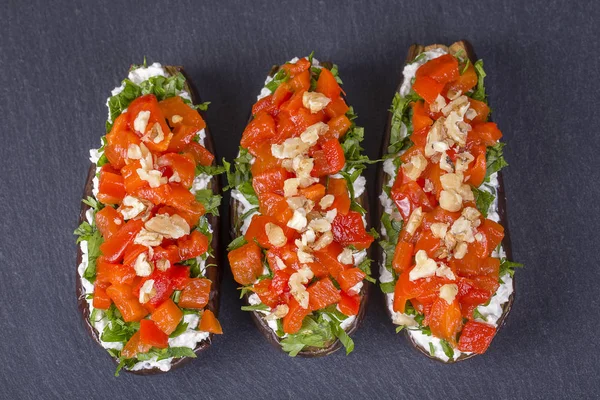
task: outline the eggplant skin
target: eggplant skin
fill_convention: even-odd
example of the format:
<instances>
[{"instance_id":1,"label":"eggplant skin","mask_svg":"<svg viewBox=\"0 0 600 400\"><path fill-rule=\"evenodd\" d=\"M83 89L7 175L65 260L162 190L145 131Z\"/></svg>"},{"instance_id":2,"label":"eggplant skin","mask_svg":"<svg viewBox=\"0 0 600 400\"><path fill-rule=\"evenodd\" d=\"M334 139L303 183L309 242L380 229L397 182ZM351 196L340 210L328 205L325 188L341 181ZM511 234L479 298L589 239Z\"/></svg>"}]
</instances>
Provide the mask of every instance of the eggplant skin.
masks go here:
<instances>
[{"instance_id":1,"label":"eggplant skin","mask_svg":"<svg viewBox=\"0 0 600 400\"><path fill-rule=\"evenodd\" d=\"M260 332L267 340L271 344L283 352L280 342L281 340L269 326L262 313L255 311L250 311L252 319ZM365 316L370 293L372 289L372 283L363 280L364 284L360 294L360 308L355 320L346 331L349 336L358 330ZM324 348L311 347L307 347L298 353L299 356L310 358L324 356L331 354L343 347L342 343L337 339ZM230 201L230 236L232 240L238 237L242 233L236 227L241 226L242 222L239 217L238 212L238 207L241 203L232 197ZM368 230L371 225L367 192L366 190L357 200L367 211L365 216ZM278 72L280 66L274 65L271 69L268 75L272 77ZM330 68L334 65L330 62L320 62L322 66ZM248 299L248 294L242 297L244 305L250 305ZM372 245L367 251L367 257L372 258ZM251 115L249 121L253 118Z\"/></svg>"},{"instance_id":2,"label":"eggplant skin","mask_svg":"<svg viewBox=\"0 0 600 400\"><path fill-rule=\"evenodd\" d=\"M207 218L213 230L211 245L215 255L207 257L207 264L213 264L217 266L209 266L206 270L206 277L213 282L207 307L218 317L220 294L219 290L222 277L219 237L219 217L210 214ZM81 278L77 271L77 266L82 262L82 254L81 249L78 245L76 271L76 292L79 311L90 336L104 349L100 343L100 333L92 325L89 320L90 314L85 292L81 283ZM127 372L139 375L150 375L166 373L189 362L193 358L187 357L173 359L171 369L167 371L163 371L157 368L146 369L135 371L122 369ZM191 95L193 104L200 104L201 102L196 90L187 77L182 67L174 66L164 66L165 70L172 75L181 72L186 78L185 88ZM93 195L93 179L95 175L95 166L92 162L89 169L83 192L83 199ZM205 129L206 135L205 146L217 159L211 134L207 125ZM197 354L210 347L213 336L211 332L208 339L200 342L193 351ZM220 185L218 177L214 177L211 181L210 186L214 194L220 194ZM82 202L78 225L85 221L85 213L90 207ZM114 363L118 364L117 358L111 357ZM199 111L205 121L206 117L203 112Z\"/></svg>"},{"instance_id":3,"label":"eggplant skin","mask_svg":"<svg viewBox=\"0 0 600 400\"><path fill-rule=\"evenodd\" d=\"M409 63L420 54L425 51L441 48L445 50L452 49L461 49L465 52L472 63L478 60L471 44L465 40L460 40L449 46L438 44L434 44L426 46L418 44L414 44L409 48L407 57L405 63ZM512 259L512 251L506 209L506 199L504 187L502 171L498 171L498 186L497 190L498 208L498 212L501 224L504 228L505 235L503 239L502 244L508 259ZM429 354L429 351L417 345L413 340L407 330L404 330L406 336L413 347L428 358L447 364L450 364L471 358L479 354L462 354L459 358L447 361L442 360ZM514 276L513 279L513 292L508 300L503 306L503 312L497 323L497 332L503 326L507 317L511 310L514 300L515 295ZM391 135L391 129L392 113L388 112L388 119L382 143L381 155L386 155ZM386 182L386 175L383 171L383 167L379 165L377 176L379 194L383 189L383 187ZM377 211L379 227L381 233L381 217L384 211L380 202L377 202ZM398 86L395 92L399 92L403 82L403 73L401 72ZM384 302L387 314L392 320L392 314L388 307L384 297ZM382 260L383 253L381 250L378 254L377 264Z\"/></svg>"}]
</instances>

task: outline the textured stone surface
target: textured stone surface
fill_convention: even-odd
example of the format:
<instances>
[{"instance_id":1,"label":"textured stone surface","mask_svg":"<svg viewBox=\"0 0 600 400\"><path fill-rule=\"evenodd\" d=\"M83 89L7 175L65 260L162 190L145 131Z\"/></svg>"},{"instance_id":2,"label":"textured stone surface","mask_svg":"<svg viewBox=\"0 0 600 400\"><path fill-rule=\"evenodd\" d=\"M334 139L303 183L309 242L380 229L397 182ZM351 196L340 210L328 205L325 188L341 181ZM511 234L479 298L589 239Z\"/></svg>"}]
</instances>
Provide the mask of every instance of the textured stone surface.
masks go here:
<instances>
[{"instance_id":1,"label":"textured stone surface","mask_svg":"<svg viewBox=\"0 0 600 400\"><path fill-rule=\"evenodd\" d=\"M597 289L600 274L596 257L600 173L592 157L600 146L598 105L599 33L600 2L489 2L465 0L456 6L444 1L394 3L382 1L332 3L320 1L262 3L243 1L221 1L211 5L188 1L151 3L13 1L0 3L0 99L1 121L0 171L0 389L0 398L267 398L554 398L567 396L590 397L599 392L597 325L600 316ZM76 308L74 230L88 165L87 149L98 145L106 117L105 98L124 76L129 64L148 60L184 66L204 99L213 102L207 114L219 155L232 159L252 103L271 65L315 50L317 57L338 63L346 92L367 132L366 151L373 158L378 157L387 111L410 43L447 43L462 38L470 40L489 73L486 82L495 118L508 141L505 179L515 259L527 265L518 273L516 302L507 323L486 355L450 367L431 361L416 352L386 319L381 294L374 294L363 327L355 334L356 351L347 357L341 352L322 359L291 359L268 345L242 310L229 270L222 286L221 320L226 334L215 339L214 345L186 367L163 376L141 377L126 374L113 378L114 367L106 353L88 337Z\"/></svg>"}]
</instances>

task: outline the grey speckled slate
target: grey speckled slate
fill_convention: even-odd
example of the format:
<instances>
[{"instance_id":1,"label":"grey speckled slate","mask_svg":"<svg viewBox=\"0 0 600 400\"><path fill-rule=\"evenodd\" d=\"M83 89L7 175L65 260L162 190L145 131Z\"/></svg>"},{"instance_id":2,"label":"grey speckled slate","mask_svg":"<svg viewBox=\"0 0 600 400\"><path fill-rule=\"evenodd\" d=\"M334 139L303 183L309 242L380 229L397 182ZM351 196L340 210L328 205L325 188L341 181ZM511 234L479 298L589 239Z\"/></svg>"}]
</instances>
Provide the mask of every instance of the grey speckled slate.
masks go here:
<instances>
[{"instance_id":1,"label":"grey speckled slate","mask_svg":"<svg viewBox=\"0 0 600 400\"><path fill-rule=\"evenodd\" d=\"M4 0L0 5L0 238L0 398L248 398L530 398L591 397L599 395L598 286L599 169L594 155L600 146L599 80L600 2L515 1L499 2L463 1L455 5L445 1L367 2L281 1L270 4L237 0L202 4L188 0L173 2L61 2ZM186 367L163 376L141 377L126 374L113 378L114 367L104 351L88 337L76 309L74 230L88 164L87 149L98 145L106 116L105 99L130 65L143 59L184 66L204 99L213 102L207 115L220 156L233 157L250 107L271 65L315 50L317 57L338 62L347 94L367 132L366 152L377 158L386 115L409 44L469 39L485 62L494 118L505 134L509 164L505 177L515 258L527 267L518 273L516 303L506 325L485 356L449 367L433 362L414 351L385 318L382 295L373 295L364 325L355 336L356 351L347 357L341 352L323 359L290 359L267 344L251 324L250 316L240 310L232 275L227 271L222 288L221 320L226 334L215 339L214 346Z\"/></svg>"}]
</instances>

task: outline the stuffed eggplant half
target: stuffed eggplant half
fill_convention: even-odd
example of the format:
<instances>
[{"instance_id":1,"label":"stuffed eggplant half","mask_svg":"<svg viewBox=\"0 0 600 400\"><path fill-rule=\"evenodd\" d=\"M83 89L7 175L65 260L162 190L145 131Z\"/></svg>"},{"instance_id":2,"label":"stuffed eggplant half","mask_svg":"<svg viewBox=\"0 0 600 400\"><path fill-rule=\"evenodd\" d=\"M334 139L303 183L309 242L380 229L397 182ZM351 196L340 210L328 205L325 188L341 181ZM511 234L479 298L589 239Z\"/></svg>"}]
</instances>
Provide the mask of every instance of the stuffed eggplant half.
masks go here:
<instances>
[{"instance_id":1,"label":"stuffed eggplant half","mask_svg":"<svg viewBox=\"0 0 600 400\"><path fill-rule=\"evenodd\" d=\"M80 311L92 336L118 362L117 375L120 369L138 373L164 372L188 360L210 345L212 334L222 333L218 319L218 290L220 275L215 252L218 246L218 206L220 202L218 181L212 177L215 171L212 141L204 120L197 110L207 107L197 103L196 97L180 68L157 64L133 66L120 86L114 89L107 102L109 113L101 148L90 151L91 166L85 186L79 226L75 233L78 237L77 293Z\"/></svg>"},{"instance_id":2,"label":"stuffed eggplant half","mask_svg":"<svg viewBox=\"0 0 600 400\"><path fill-rule=\"evenodd\" d=\"M252 116L242 135L240 150L233 166L227 165L229 186L233 188L231 206L233 240L228 249L228 258L235 281L240 284L245 305L242 309L250 311L258 328L269 341L290 355L315 356L330 354L344 345L348 354L355 347L349 335L355 331L365 311L370 277L369 248L375 238L367 231L368 221L364 177L360 174L369 158L361 154L363 129L355 125L353 109L346 104L335 64L317 62L312 56L296 58L279 67L273 68L252 110Z\"/></svg>"},{"instance_id":3,"label":"stuffed eggplant half","mask_svg":"<svg viewBox=\"0 0 600 400\"><path fill-rule=\"evenodd\" d=\"M484 86L483 62L476 60L467 42L458 42L449 47L441 45L411 47L401 82L392 104L384 146L385 159L380 176L382 187L380 210L383 255L380 260L380 285L386 296L388 312L398 331L404 330L414 346L430 357L446 362L462 360L485 352L509 311L514 297L513 268L521 264L512 263L506 222L504 194L500 169L507 165L502 155L504 143L498 142L502 135L495 123L489 121L489 113Z\"/></svg>"}]
</instances>

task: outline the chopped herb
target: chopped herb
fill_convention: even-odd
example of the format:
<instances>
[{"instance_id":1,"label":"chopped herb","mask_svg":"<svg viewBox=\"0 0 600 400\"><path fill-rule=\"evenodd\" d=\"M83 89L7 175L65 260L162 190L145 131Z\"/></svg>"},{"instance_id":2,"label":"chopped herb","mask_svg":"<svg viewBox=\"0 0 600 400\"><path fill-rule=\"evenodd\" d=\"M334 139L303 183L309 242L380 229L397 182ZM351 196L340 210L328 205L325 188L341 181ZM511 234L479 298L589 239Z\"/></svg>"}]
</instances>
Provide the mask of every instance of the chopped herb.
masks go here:
<instances>
[{"instance_id":1,"label":"chopped herb","mask_svg":"<svg viewBox=\"0 0 600 400\"><path fill-rule=\"evenodd\" d=\"M382 291L382 292L387 294L390 293L394 293L395 288L395 284L392 280L391 282L380 282L380 287Z\"/></svg>"},{"instance_id":2,"label":"chopped herb","mask_svg":"<svg viewBox=\"0 0 600 400\"><path fill-rule=\"evenodd\" d=\"M204 207L206 213L216 215L214 216L219 216L219 207L221 203L222 195L215 195L211 189L204 189L196 191L195 196L196 200L201 203Z\"/></svg>"},{"instance_id":3,"label":"chopped herb","mask_svg":"<svg viewBox=\"0 0 600 400\"><path fill-rule=\"evenodd\" d=\"M175 329L169 336L170 338L174 338L178 336L179 336L186 331L188 327L188 323L186 322L182 319Z\"/></svg>"},{"instance_id":4,"label":"chopped herb","mask_svg":"<svg viewBox=\"0 0 600 400\"><path fill-rule=\"evenodd\" d=\"M364 279L372 283L376 283L376 281L371 275L371 263L374 261L368 258L365 258L357 267L364 272L365 272L366 276Z\"/></svg>"},{"instance_id":5,"label":"chopped herb","mask_svg":"<svg viewBox=\"0 0 600 400\"><path fill-rule=\"evenodd\" d=\"M248 243L245 238L244 236L240 236L235 239L228 245L227 250L229 252L239 248Z\"/></svg>"},{"instance_id":6,"label":"chopped herb","mask_svg":"<svg viewBox=\"0 0 600 400\"><path fill-rule=\"evenodd\" d=\"M201 174L205 174L210 176L214 176L219 175L225 172L226 172L226 168L223 166L214 166L212 165L208 166L204 166L198 165L195 170L195 175Z\"/></svg>"},{"instance_id":7,"label":"chopped herb","mask_svg":"<svg viewBox=\"0 0 600 400\"><path fill-rule=\"evenodd\" d=\"M262 303L254 305L242 306L241 309L243 311L270 311L270 307Z\"/></svg>"},{"instance_id":8,"label":"chopped herb","mask_svg":"<svg viewBox=\"0 0 600 400\"><path fill-rule=\"evenodd\" d=\"M502 258L499 270L499 277L503 276L508 273L512 278L514 275L514 268L523 268L524 266L523 264L515 262L510 261L505 258Z\"/></svg>"},{"instance_id":9,"label":"chopped herb","mask_svg":"<svg viewBox=\"0 0 600 400\"><path fill-rule=\"evenodd\" d=\"M453 349L447 341L443 340L440 341L441 345L441 346L446 356L451 360L453 359L454 355L454 351Z\"/></svg>"},{"instance_id":10,"label":"chopped herb","mask_svg":"<svg viewBox=\"0 0 600 400\"><path fill-rule=\"evenodd\" d=\"M472 187L472 191L474 195L476 203L476 207L485 218L487 218L488 213L490 206L493 202L495 198L495 196L487 191Z\"/></svg>"},{"instance_id":11,"label":"chopped herb","mask_svg":"<svg viewBox=\"0 0 600 400\"><path fill-rule=\"evenodd\" d=\"M395 330L397 332L395 333L400 333L405 327L404 325L399 325L401 326L397 326Z\"/></svg>"},{"instance_id":12,"label":"chopped herb","mask_svg":"<svg viewBox=\"0 0 600 400\"><path fill-rule=\"evenodd\" d=\"M486 102L486 95L485 91L484 80L486 76L483 66L483 60L477 60L474 65L478 79L477 86L471 97L476 100Z\"/></svg>"},{"instance_id":13,"label":"chopped herb","mask_svg":"<svg viewBox=\"0 0 600 400\"><path fill-rule=\"evenodd\" d=\"M390 134L390 143L388 147L388 153L395 154L410 147L412 143L409 138L413 128L411 118L412 111L410 104L413 102L421 99L419 96L412 92L404 97L397 93L395 94L390 111L392 114ZM402 126L406 127L403 131Z\"/></svg>"},{"instance_id":14,"label":"chopped herb","mask_svg":"<svg viewBox=\"0 0 600 400\"><path fill-rule=\"evenodd\" d=\"M494 173L509 165L506 161L503 156L503 148L505 145L505 143L499 142L492 146L487 147L486 154L486 181L489 181L489 177Z\"/></svg>"},{"instance_id":15,"label":"chopped herb","mask_svg":"<svg viewBox=\"0 0 600 400\"><path fill-rule=\"evenodd\" d=\"M485 316L481 314L477 308L475 308L473 312L473 318L475 319L479 319L483 321L487 321L486 320Z\"/></svg>"},{"instance_id":16,"label":"chopped herb","mask_svg":"<svg viewBox=\"0 0 600 400\"><path fill-rule=\"evenodd\" d=\"M209 106L212 103L210 102L203 102L203 103L196 105L192 106L197 110L204 111L207 111Z\"/></svg>"},{"instance_id":17,"label":"chopped herb","mask_svg":"<svg viewBox=\"0 0 600 400\"><path fill-rule=\"evenodd\" d=\"M283 83L287 81L289 79L289 75L287 73L285 69L280 68L277 72L273 77L273 78L270 82L265 85L265 88L269 89L272 93Z\"/></svg>"},{"instance_id":18,"label":"chopped herb","mask_svg":"<svg viewBox=\"0 0 600 400\"><path fill-rule=\"evenodd\" d=\"M435 354L435 350L434 346L432 342L429 342L429 354L433 357Z\"/></svg>"}]
</instances>

